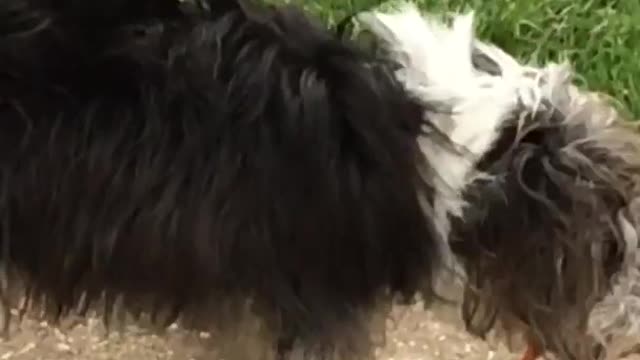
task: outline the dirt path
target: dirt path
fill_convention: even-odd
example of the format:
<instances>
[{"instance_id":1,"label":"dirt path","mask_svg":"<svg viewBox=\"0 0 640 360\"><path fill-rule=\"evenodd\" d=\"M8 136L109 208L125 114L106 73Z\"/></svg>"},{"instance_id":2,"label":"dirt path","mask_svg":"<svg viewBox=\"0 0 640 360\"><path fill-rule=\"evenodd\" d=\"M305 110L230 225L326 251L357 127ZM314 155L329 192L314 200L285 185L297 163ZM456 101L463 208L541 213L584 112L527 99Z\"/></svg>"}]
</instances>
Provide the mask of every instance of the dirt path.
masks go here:
<instances>
[{"instance_id":1,"label":"dirt path","mask_svg":"<svg viewBox=\"0 0 640 360\"><path fill-rule=\"evenodd\" d=\"M14 330L11 339L0 344L0 360L18 359L31 360L81 360L117 359L126 360L158 360L162 359L193 360L207 359L202 354L201 338L207 338L206 334L193 334L174 327L164 336L150 335L137 327L129 326L123 334L114 334L106 338L100 320L91 317L85 324L79 325L64 333L43 322L26 319L18 330ZM398 319L396 326L388 332L387 345L380 353L379 359L400 360L458 359L481 360L517 360L518 356L509 353L504 349L491 349L489 345L470 336L461 329L455 310L449 307L439 306L429 311L425 311L414 308L396 309L394 316Z\"/></svg>"}]
</instances>

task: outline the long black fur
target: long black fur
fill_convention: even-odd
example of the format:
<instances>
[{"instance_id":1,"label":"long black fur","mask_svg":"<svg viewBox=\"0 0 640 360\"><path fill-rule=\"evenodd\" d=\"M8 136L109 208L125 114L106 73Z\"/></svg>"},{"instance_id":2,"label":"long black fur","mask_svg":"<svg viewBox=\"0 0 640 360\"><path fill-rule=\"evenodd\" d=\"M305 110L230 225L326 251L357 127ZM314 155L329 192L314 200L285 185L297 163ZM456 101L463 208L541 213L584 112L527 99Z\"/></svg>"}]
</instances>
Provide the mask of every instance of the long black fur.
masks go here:
<instances>
[{"instance_id":1,"label":"long black fur","mask_svg":"<svg viewBox=\"0 0 640 360\"><path fill-rule=\"evenodd\" d=\"M398 293L409 297L428 290L435 253L433 229L418 199L429 199L433 191L425 178L428 168L415 140L430 125L423 120L423 109L402 90L386 68L328 32L294 8L268 8L237 0L201 2L198 12L186 12L176 0L77 1L69 0L7 0L0 2L0 216L3 266L24 278L32 304L45 304L47 312L60 318L81 303L92 303L106 296L108 313L116 300L150 313L170 309L169 322L179 315L219 320L220 331L237 321L233 313L248 304L285 351L296 344L328 358L340 346L360 353L352 339L367 339L364 330L346 339L342 330L359 325L361 311L373 310L379 298Z\"/></svg>"}]
</instances>

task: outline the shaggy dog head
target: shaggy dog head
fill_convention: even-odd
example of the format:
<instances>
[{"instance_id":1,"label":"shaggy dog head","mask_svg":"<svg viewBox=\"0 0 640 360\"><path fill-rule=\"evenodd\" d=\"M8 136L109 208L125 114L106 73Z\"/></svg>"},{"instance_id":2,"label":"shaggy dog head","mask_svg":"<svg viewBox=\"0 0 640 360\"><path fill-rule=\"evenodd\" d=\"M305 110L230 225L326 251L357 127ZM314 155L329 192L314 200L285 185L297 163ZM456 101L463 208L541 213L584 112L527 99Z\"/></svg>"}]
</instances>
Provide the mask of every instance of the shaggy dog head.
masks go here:
<instances>
[{"instance_id":1,"label":"shaggy dog head","mask_svg":"<svg viewBox=\"0 0 640 360\"><path fill-rule=\"evenodd\" d=\"M603 99L582 92L572 86L568 67L553 65L540 69L524 67L500 50L474 39L472 14L457 16L449 28L433 18L424 18L413 5L405 5L394 14L370 13L360 18L383 40L389 55L403 66L396 74L410 91L435 110L429 115L443 131L468 152L456 156L446 155L429 145L422 149L435 165L438 159L455 164L442 180L452 192L436 191L435 211L452 222L446 230L452 251L463 266L468 285L464 295L463 316L470 330L484 336L498 319L509 331L516 324L525 324L531 340L567 359L592 357L592 343L586 327L592 307L609 291L612 278L627 262L624 254L636 252L638 220L630 206L639 195L640 137Z\"/></svg>"},{"instance_id":2,"label":"shaggy dog head","mask_svg":"<svg viewBox=\"0 0 640 360\"><path fill-rule=\"evenodd\" d=\"M389 70L391 65L373 58L337 38L294 8L269 8L238 0L192 2L188 12L176 1L116 1L8 0L0 2L0 210L4 264L25 275L29 298L59 317L80 303L92 303L104 294L109 314L115 302L153 314L164 308L170 311L169 323L179 315L199 319L213 319L226 334L246 306L263 320L265 329L286 349L297 343L332 355L339 343L350 351L367 342L360 315L375 306L378 300L398 293L408 297L428 291L437 252L430 208L433 201L432 169L415 140L420 136L436 144L437 132L423 117L424 106L406 91Z\"/></svg>"}]
</instances>

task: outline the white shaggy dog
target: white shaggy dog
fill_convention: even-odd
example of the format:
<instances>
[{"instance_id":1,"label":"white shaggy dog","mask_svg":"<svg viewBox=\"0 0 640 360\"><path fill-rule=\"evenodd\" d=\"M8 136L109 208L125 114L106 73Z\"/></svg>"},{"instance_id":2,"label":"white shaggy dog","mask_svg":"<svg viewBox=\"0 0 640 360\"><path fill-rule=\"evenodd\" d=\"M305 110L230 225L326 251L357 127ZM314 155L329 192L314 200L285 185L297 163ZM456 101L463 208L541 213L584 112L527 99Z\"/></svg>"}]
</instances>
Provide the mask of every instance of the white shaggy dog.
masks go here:
<instances>
[{"instance_id":1,"label":"white shaggy dog","mask_svg":"<svg viewBox=\"0 0 640 360\"><path fill-rule=\"evenodd\" d=\"M640 208L637 200L640 193L640 137L602 97L582 91L571 84L571 70L568 65L550 64L542 68L524 66L500 49L475 39L472 13L455 16L450 27L433 17L422 15L415 6L407 3L390 13L376 11L360 14L359 21L380 39L389 56L400 65L395 75L429 109L427 114L463 151L454 153L424 138L419 140L423 151L440 174L434 204L440 232L449 242L441 244L449 268L462 269L466 282L463 304L463 317L471 332L484 335L499 322L510 334L524 331L530 346L525 358L534 358L548 351L564 359L613 358L620 354L620 345L636 344L640 338L640 261L637 255Z\"/></svg>"}]
</instances>

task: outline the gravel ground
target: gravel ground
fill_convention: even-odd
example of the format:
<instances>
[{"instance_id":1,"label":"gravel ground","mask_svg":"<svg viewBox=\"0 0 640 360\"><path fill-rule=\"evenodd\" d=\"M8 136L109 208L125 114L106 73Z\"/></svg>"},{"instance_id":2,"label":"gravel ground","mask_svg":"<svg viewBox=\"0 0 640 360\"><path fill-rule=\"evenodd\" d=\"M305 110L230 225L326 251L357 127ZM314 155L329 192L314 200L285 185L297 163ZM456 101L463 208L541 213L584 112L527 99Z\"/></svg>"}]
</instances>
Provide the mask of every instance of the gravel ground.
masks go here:
<instances>
[{"instance_id":1,"label":"gravel ground","mask_svg":"<svg viewBox=\"0 0 640 360\"><path fill-rule=\"evenodd\" d=\"M26 317L18 329L12 330L11 339L0 344L0 360L17 359L69 360L74 359L96 360L101 359L144 360L168 359L185 360L198 360L207 358L203 353L203 344L208 336L204 333L197 334L184 331L176 327L170 328L164 336L152 335L134 326L128 326L124 332L107 336L99 319L90 318L84 323L63 331ZM387 346L379 352L379 359L408 360L423 360L434 359L505 360L518 359L517 355L510 353L500 346L492 348L487 344L466 334L457 318L455 309L442 305L427 311L416 308L395 308L392 317L396 320L387 333Z\"/></svg>"}]
</instances>

